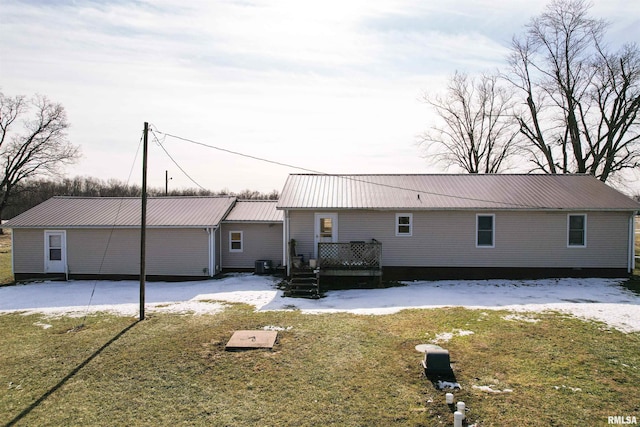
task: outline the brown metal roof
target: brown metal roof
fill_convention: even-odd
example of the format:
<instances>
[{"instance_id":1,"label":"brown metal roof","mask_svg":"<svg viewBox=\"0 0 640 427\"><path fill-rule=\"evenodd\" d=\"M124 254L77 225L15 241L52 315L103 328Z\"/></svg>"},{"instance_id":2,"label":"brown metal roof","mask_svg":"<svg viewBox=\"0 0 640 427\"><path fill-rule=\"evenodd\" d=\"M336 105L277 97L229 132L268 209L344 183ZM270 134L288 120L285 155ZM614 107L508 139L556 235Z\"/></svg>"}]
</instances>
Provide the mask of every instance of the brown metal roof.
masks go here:
<instances>
[{"instance_id":1,"label":"brown metal roof","mask_svg":"<svg viewBox=\"0 0 640 427\"><path fill-rule=\"evenodd\" d=\"M226 222L283 222L283 212L276 209L277 201L265 200L240 200L242 201L237 201L233 208L224 220Z\"/></svg>"},{"instance_id":2,"label":"brown metal roof","mask_svg":"<svg viewBox=\"0 0 640 427\"><path fill-rule=\"evenodd\" d=\"M97 198L75 197L54 197L2 224L5 228L98 227L131 227L140 226L141 220L141 198ZM217 226L236 200L232 197L159 197L157 198L148 198L147 209L147 226L152 227L208 227Z\"/></svg>"},{"instance_id":3,"label":"brown metal roof","mask_svg":"<svg viewBox=\"0 0 640 427\"><path fill-rule=\"evenodd\" d=\"M640 210L640 204L589 175L555 175L471 174L457 175L451 174L423 175L335 175L293 174L287 178L277 209L456 209L563 210Z\"/></svg>"}]
</instances>

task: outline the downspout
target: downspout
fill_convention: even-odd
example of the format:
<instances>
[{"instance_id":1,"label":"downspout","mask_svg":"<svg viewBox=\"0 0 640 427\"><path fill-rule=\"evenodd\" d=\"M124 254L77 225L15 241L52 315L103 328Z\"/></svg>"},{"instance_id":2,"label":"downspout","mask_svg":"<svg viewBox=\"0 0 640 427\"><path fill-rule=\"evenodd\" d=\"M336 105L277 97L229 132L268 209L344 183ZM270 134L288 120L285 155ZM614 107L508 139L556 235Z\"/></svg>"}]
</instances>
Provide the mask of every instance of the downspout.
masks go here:
<instances>
[{"instance_id":1,"label":"downspout","mask_svg":"<svg viewBox=\"0 0 640 427\"><path fill-rule=\"evenodd\" d=\"M289 267L289 210L285 210L284 213L283 236L283 261L285 268L286 275L288 278L290 274Z\"/></svg>"},{"instance_id":2,"label":"downspout","mask_svg":"<svg viewBox=\"0 0 640 427\"><path fill-rule=\"evenodd\" d=\"M286 252L287 240L287 212L286 209L283 213L283 227L282 242L283 240L282 249L282 265L284 266L285 270L285 276L287 276L287 267L288 269L287 262Z\"/></svg>"},{"instance_id":3,"label":"downspout","mask_svg":"<svg viewBox=\"0 0 640 427\"><path fill-rule=\"evenodd\" d=\"M217 232L218 230L219 244L220 251L219 252L220 254L219 259L219 263L216 267L216 274L218 271L218 267L221 271L222 265L222 253L223 251L221 250L222 246L222 236L221 227L219 230L219 227L216 227Z\"/></svg>"},{"instance_id":4,"label":"downspout","mask_svg":"<svg viewBox=\"0 0 640 427\"><path fill-rule=\"evenodd\" d=\"M629 248L628 252L629 254L628 271L629 275L633 273L635 261L635 217L638 212L632 212L630 216L629 223Z\"/></svg>"},{"instance_id":5,"label":"downspout","mask_svg":"<svg viewBox=\"0 0 640 427\"><path fill-rule=\"evenodd\" d=\"M66 230L62 232L64 237L63 236L64 256L65 276L65 281L69 281L69 273L68 258L67 241L67 237Z\"/></svg>"},{"instance_id":6,"label":"downspout","mask_svg":"<svg viewBox=\"0 0 640 427\"><path fill-rule=\"evenodd\" d=\"M14 277L14 282L15 280L15 261L14 257L15 252L14 245L14 233L15 229L11 229L11 259L12 273Z\"/></svg>"},{"instance_id":7,"label":"downspout","mask_svg":"<svg viewBox=\"0 0 640 427\"><path fill-rule=\"evenodd\" d=\"M215 246L213 236L213 229L209 226L206 230L208 234L208 273L209 277L213 277L214 255Z\"/></svg>"}]
</instances>

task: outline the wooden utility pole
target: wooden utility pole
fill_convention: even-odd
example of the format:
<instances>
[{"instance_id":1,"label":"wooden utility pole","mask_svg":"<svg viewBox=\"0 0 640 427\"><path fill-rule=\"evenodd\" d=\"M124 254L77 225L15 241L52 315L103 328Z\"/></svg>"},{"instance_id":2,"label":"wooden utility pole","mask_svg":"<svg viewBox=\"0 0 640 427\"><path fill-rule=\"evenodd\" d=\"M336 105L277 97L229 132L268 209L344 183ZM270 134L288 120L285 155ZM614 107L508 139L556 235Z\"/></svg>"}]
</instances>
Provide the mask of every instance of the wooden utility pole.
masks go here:
<instances>
[{"instance_id":1,"label":"wooden utility pole","mask_svg":"<svg viewBox=\"0 0 640 427\"><path fill-rule=\"evenodd\" d=\"M146 225L147 203L147 163L148 141L148 123L144 121L143 148L142 184L141 217L141 227L140 258L140 312L139 319L144 321L145 315L145 290L146 268Z\"/></svg>"},{"instance_id":2,"label":"wooden utility pole","mask_svg":"<svg viewBox=\"0 0 640 427\"><path fill-rule=\"evenodd\" d=\"M171 179L172 181L172 177L169 177L168 172L168 170L165 170L165 196L168 196L168 184Z\"/></svg>"}]
</instances>

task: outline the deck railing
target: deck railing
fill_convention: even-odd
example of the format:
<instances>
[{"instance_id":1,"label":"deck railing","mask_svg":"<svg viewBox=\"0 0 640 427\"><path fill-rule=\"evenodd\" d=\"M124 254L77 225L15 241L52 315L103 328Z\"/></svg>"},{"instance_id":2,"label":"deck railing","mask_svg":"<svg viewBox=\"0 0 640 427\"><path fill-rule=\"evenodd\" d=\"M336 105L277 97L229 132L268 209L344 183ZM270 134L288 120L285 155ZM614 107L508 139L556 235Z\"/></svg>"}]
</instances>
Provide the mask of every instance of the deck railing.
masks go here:
<instances>
[{"instance_id":1,"label":"deck railing","mask_svg":"<svg viewBox=\"0 0 640 427\"><path fill-rule=\"evenodd\" d=\"M370 243L358 241L357 242L339 243L318 243L318 260L320 269L355 270L368 270L381 268L381 257L382 251L380 242L374 242Z\"/></svg>"}]
</instances>

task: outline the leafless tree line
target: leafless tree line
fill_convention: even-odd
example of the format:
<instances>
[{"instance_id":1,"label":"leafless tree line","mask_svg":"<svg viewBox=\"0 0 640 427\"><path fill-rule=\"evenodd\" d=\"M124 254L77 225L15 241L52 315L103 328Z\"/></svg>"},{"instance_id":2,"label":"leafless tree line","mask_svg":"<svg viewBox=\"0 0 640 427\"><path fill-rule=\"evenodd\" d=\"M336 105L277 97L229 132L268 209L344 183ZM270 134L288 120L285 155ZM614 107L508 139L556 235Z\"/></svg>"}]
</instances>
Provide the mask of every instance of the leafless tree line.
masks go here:
<instances>
[{"instance_id":1,"label":"leafless tree line","mask_svg":"<svg viewBox=\"0 0 640 427\"><path fill-rule=\"evenodd\" d=\"M0 92L0 166L2 173L0 180L0 218L4 218L4 212L13 196L17 192L31 179L44 176L57 176L63 166L76 161L80 155L79 147L68 142L66 131L69 126L64 108L61 104L52 102L44 96L37 95L29 100L23 96L8 97Z\"/></svg>"},{"instance_id":2,"label":"leafless tree line","mask_svg":"<svg viewBox=\"0 0 640 427\"><path fill-rule=\"evenodd\" d=\"M57 196L102 197L140 197L142 192L141 186L134 184L128 184L122 181L115 179L102 180L94 177L79 177L65 178L55 180L45 179L31 180L19 185L14 191L10 201L4 209L4 219L11 218L52 197ZM165 195L165 188L149 188L147 194L151 197L176 196L220 196L225 195L234 196L240 199L277 200L279 195L278 191L274 190L268 194L248 189L235 193L225 189L214 191L192 188L171 190Z\"/></svg>"},{"instance_id":3,"label":"leafless tree line","mask_svg":"<svg viewBox=\"0 0 640 427\"><path fill-rule=\"evenodd\" d=\"M433 160L458 167L469 173L498 173L514 168L516 161L525 159L529 165L525 172L564 173L588 173L605 182L619 171L640 168L640 50L636 44L630 43L613 52L605 42L607 23L589 16L590 5L583 0L553 0L541 15L532 19L522 34L513 38L505 70L473 77L458 71L451 77L445 95L424 95L424 101L433 107L441 122L421 136L421 142Z\"/></svg>"},{"instance_id":4,"label":"leafless tree line","mask_svg":"<svg viewBox=\"0 0 640 427\"><path fill-rule=\"evenodd\" d=\"M10 218L54 196L117 197L141 197L141 186L132 185L113 179L106 181L90 177L63 178L62 173L63 167L77 161L80 156L79 147L68 140L66 132L69 127L65 110L61 104L52 102L44 96L36 95L30 99L23 96L7 97L0 91L0 166L2 173L0 180L0 218L5 219ZM233 193L226 189L217 192L200 189L174 189L166 194L163 188L152 188L147 190L150 196L194 196L233 195L242 199L278 199L278 192L264 193L247 189L239 193Z\"/></svg>"}]
</instances>

